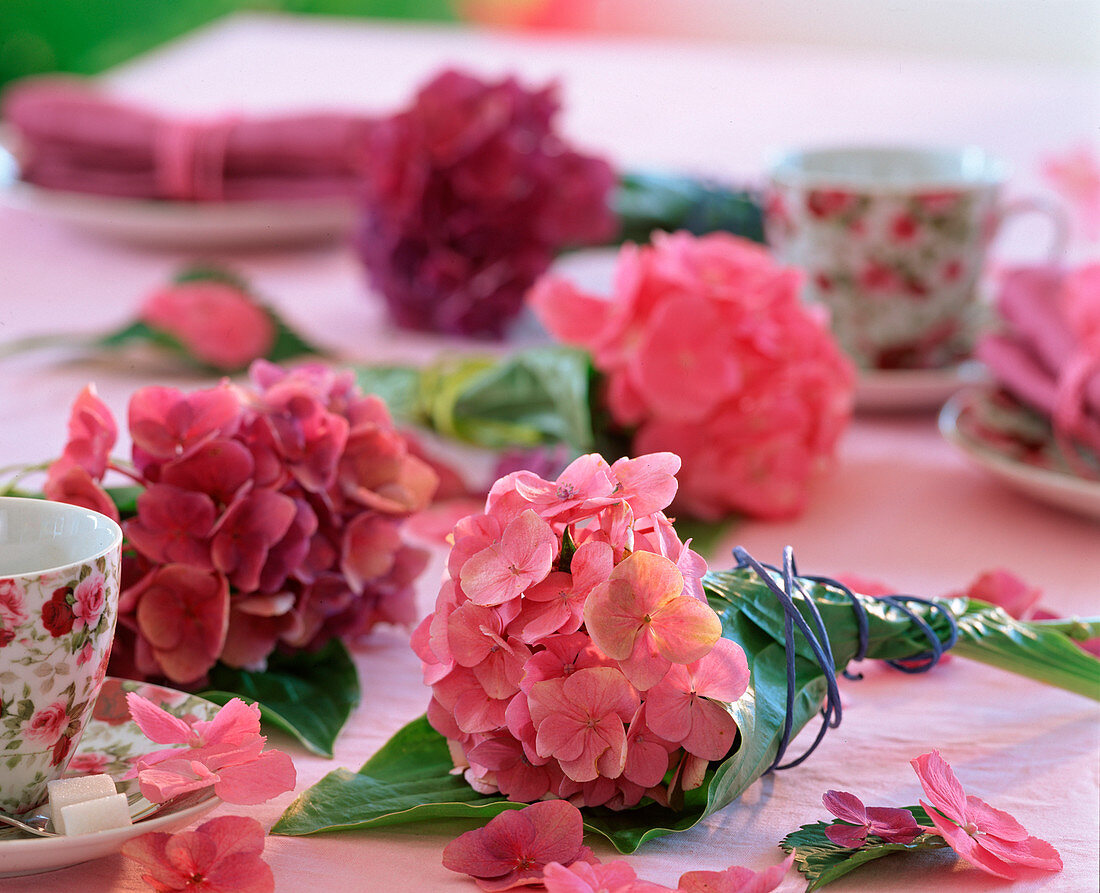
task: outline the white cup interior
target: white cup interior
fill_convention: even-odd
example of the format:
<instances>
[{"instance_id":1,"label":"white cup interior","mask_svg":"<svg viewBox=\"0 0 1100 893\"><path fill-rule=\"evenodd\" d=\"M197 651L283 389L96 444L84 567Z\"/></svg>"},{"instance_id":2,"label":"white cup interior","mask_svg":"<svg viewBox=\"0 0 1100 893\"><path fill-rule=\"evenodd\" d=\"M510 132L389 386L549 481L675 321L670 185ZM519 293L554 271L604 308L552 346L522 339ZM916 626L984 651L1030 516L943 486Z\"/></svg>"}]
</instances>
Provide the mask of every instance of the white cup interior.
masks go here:
<instances>
[{"instance_id":1,"label":"white cup interior","mask_svg":"<svg viewBox=\"0 0 1100 893\"><path fill-rule=\"evenodd\" d=\"M791 151L781 156L771 167L772 180L783 184L872 190L882 189L965 188L997 185L1005 180L1006 172L1002 163L978 147L944 148L888 147L839 147Z\"/></svg>"},{"instance_id":2,"label":"white cup interior","mask_svg":"<svg viewBox=\"0 0 1100 893\"><path fill-rule=\"evenodd\" d=\"M0 578L43 572L87 561L105 554L122 542L122 531L117 523L100 513L84 508L51 501L30 498L2 497L0 501Z\"/></svg>"}]
</instances>

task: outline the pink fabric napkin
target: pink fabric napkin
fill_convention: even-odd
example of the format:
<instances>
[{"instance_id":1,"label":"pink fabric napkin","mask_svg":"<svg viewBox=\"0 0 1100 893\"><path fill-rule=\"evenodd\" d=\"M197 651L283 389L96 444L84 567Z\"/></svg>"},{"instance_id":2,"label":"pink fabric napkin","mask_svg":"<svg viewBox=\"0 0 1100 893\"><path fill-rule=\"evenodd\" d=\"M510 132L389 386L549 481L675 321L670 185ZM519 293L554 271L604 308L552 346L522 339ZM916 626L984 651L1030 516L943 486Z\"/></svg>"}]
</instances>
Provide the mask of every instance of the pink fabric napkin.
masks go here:
<instances>
[{"instance_id":1,"label":"pink fabric napkin","mask_svg":"<svg viewBox=\"0 0 1100 893\"><path fill-rule=\"evenodd\" d=\"M359 166L372 119L362 115L317 112L262 118L229 115L205 120L169 117L105 95L78 80L39 78L17 83L6 92L0 112L18 136L17 150L23 179L40 187L121 197L213 202L238 200L316 198L353 195L357 188Z\"/></svg>"},{"instance_id":2,"label":"pink fabric napkin","mask_svg":"<svg viewBox=\"0 0 1100 893\"><path fill-rule=\"evenodd\" d=\"M1002 332L985 336L977 346L976 355L990 368L999 384L1019 399L1050 418L1056 435L1100 453L1100 263L1069 272L1050 267L1019 268L1007 272L996 300L1005 327Z\"/></svg>"}]
</instances>

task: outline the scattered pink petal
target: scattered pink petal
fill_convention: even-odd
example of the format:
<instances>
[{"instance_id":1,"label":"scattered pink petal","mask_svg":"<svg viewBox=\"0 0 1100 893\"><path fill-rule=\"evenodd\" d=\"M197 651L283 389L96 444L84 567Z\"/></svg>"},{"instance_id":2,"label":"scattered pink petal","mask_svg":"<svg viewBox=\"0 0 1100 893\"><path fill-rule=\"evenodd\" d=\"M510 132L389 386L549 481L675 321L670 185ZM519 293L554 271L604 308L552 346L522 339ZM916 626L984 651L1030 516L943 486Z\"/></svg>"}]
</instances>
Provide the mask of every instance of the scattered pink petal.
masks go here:
<instances>
[{"instance_id":1,"label":"scattered pink petal","mask_svg":"<svg viewBox=\"0 0 1100 893\"><path fill-rule=\"evenodd\" d=\"M126 842L122 848L123 855L139 864L143 871L142 880L153 889L162 893L170 891L206 891L210 893L270 893L275 889L273 872L261 857L265 840L265 831L257 819L235 816L222 816L206 822L193 829L172 834L161 832L147 833Z\"/></svg>"},{"instance_id":2,"label":"scattered pink petal","mask_svg":"<svg viewBox=\"0 0 1100 893\"><path fill-rule=\"evenodd\" d=\"M1030 868L1060 872L1063 866L1057 851L1047 842L1030 835L1011 815L990 806L980 799L966 794L951 768L934 749L910 761L932 805L921 802L939 833L958 854L985 872L1011 880L1021 876L1021 869Z\"/></svg>"},{"instance_id":3,"label":"scattered pink petal","mask_svg":"<svg viewBox=\"0 0 1100 893\"><path fill-rule=\"evenodd\" d=\"M861 800L851 793L829 790L823 797L823 803L832 814L847 824L831 824L825 831L826 836L839 846L857 848L865 842L868 835L875 835L889 842L908 844L927 829L920 827L908 809L877 807L865 807Z\"/></svg>"},{"instance_id":4,"label":"scattered pink petal","mask_svg":"<svg viewBox=\"0 0 1100 893\"><path fill-rule=\"evenodd\" d=\"M552 862L567 866L579 860L588 861L593 858L583 844L583 823L580 811L565 800L546 800L521 809L505 811L493 818L482 828L467 832L449 843L443 852L443 865L450 870L472 876L483 889L493 891L540 883L545 866Z\"/></svg>"},{"instance_id":5,"label":"scattered pink petal","mask_svg":"<svg viewBox=\"0 0 1100 893\"><path fill-rule=\"evenodd\" d=\"M680 877L678 893L767 893L776 889L788 872L793 863L794 857L793 853L782 862L761 871L755 871L740 866L731 867L723 871L689 871Z\"/></svg>"},{"instance_id":6,"label":"scattered pink petal","mask_svg":"<svg viewBox=\"0 0 1100 893\"><path fill-rule=\"evenodd\" d=\"M248 805L262 803L294 787L296 775L292 762L286 754L276 750L262 751L266 739L259 731L260 709L235 697L226 703L211 720L186 721L170 714L149 700L131 692L126 696L132 718L147 736L156 743L181 745L140 756L128 776L138 778L143 795L153 802L160 802L181 793L210 786L226 802Z\"/></svg>"},{"instance_id":7,"label":"scattered pink petal","mask_svg":"<svg viewBox=\"0 0 1100 893\"><path fill-rule=\"evenodd\" d=\"M608 863L594 864L578 861L567 867L557 863L547 864L543 878L543 883L549 893L672 893L667 887L639 880L633 868L624 860L616 860Z\"/></svg>"}]
</instances>

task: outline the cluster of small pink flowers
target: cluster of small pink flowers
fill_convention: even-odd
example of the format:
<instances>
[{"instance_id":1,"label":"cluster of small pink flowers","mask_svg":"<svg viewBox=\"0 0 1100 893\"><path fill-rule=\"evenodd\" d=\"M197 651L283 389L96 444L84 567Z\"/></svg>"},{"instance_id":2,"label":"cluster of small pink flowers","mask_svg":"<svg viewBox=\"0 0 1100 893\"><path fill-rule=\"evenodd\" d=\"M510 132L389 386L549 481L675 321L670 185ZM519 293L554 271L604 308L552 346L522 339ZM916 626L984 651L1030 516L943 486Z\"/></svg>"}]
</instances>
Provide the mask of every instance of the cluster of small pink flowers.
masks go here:
<instances>
[{"instance_id":1,"label":"cluster of small pink flowers","mask_svg":"<svg viewBox=\"0 0 1100 893\"><path fill-rule=\"evenodd\" d=\"M524 294L562 247L600 241L612 235L617 224L608 201L615 177L605 160L577 153L552 128L558 104L553 87L530 91L510 77L490 83L452 69L439 74L421 89L408 109L377 123L364 156L364 210L356 246L372 282L384 298L395 321L406 327L462 335L499 336L521 308Z\"/></svg>"},{"instance_id":2,"label":"cluster of small pink flowers","mask_svg":"<svg viewBox=\"0 0 1100 893\"><path fill-rule=\"evenodd\" d=\"M412 583L426 565L426 554L405 544L398 528L405 517L429 504L438 480L430 465L413 455L380 399L359 393L351 375L313 364L289 371L260 360L251 367L251 387L226 383L189 393L167 387L144 387L132 395L128 416L133 466L124 468L109 459L118 431L110 412L89 387L76 400L69 426L70 440L61 458L51 466L44 489L47 496L120 516L102 481L108 469L129 474L141 487L134 514L122 521L127 540L112 669L118 675L136 678L164 677L178 684L197 684L218 660L235 667L261 668L274 648L310 648L336 636L355 639L379 622L410 623L415 619Z\"/></svg>"},{"instance_id":3,"label":"cluster of small pink flowers","mask_svg":"<svg viewBox=\"0 0 1100 893\"><path fill-rule=\"evenodd\" d=\"M595 453L578 458L552 482L525 470L508 474L492 485L483 512L461 520L454 528L445 578L434 611L418 627L412 639L432 694L427 719L450 743L455 762L475 789L525 803L555 796L582 805L627 808L647 797L667 804L671 793L701 785L708 763L727 756L738 729L726 706L745 692L749 675L743 650L722 637L719 618L706 602L701 581L707 567L703 559L681 540L663 511L675 497L679 458L667 452L608 463Z\"/></svg>"},{"instance_id":4,"label":"cluster of small pink flowers","mask_svg":"<svg viewBox=\"0 0 1100 893\"><path fill-rule=\"evenodd\" d=\"M587 349L605 380L602 397L615 423L633 435L633 454L667 450L679 454L684 463L676 509L710 520L738 511L766 519L790 518L803 510L814 473L829 459L851 415L855 373L830 332L823 310L800 301L800 276L794 269L778 267L764 247L722 232L699 237L681 232L655 235L651 246L624 246L619 255L611 300L588 294L561 278L543 277L528 298L545 327L558 339Z\"/></svg>"}]
</instances>

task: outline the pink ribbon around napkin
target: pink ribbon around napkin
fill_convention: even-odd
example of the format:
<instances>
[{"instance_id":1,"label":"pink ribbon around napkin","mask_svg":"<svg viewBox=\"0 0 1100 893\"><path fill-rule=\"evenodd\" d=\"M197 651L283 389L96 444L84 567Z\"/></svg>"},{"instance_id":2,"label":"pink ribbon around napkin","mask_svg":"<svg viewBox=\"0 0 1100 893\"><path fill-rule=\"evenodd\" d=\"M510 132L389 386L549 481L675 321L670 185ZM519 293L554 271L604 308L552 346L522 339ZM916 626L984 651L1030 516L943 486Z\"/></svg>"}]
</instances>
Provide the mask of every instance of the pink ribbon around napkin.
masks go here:
<instances>
[{"instance_id":1,"label":"pink ribbon around napkin","mask_svg":"<svg viewBox=\"0 0 1100 893\"><path fill-rule=\"evenodd\" d=\"M366 139L374 120L364 115L318 112L272 117L223 116L204 120L170 117L103 94L82 82L55 78L38 78L17 83L6 92L0 112L15 132L22 179L44 188L122 197L209 202L266 199L324 198L355 195Z\"/></svg>"},{"instance_id":2,"label":"pink ribbon around napkin","mask_svg":"<svg viewBox=\"0 0 1100 893\"><path fill-rule=\"evenodd\" d=\"M1050 418L1054 432L1071 463L1075 454L1071 446L1075 442L1100 455L1100 262L1067 272L1053 267L1018 268L1005 273L996 304L1005 325L1004 331L985 336L977 347L977 356L990 368L1000 385L1024 402Z\"/></svg>"}]
</instances>

